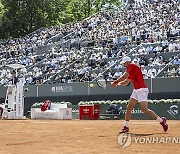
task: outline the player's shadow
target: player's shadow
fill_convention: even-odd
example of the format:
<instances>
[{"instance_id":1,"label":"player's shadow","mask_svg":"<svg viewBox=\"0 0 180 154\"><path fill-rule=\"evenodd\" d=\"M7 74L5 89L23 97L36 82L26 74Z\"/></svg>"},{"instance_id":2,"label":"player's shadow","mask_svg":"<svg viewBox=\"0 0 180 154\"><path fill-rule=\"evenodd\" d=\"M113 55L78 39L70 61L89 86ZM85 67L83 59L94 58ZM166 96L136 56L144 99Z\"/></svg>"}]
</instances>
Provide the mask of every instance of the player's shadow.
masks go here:
<instances>
[{"instance_id":1,"label":"player's shadow","mask_svg":"<svg viewBox=\"0 0 180 154\"><path fill-rule=\"evenodd\" d=\"M166 133L146 133L142 134L141 132L141 134L135 133L130 133L132 137L133 136L149 136L161 134L168 134Z\"/></svg>"}]
</instances>

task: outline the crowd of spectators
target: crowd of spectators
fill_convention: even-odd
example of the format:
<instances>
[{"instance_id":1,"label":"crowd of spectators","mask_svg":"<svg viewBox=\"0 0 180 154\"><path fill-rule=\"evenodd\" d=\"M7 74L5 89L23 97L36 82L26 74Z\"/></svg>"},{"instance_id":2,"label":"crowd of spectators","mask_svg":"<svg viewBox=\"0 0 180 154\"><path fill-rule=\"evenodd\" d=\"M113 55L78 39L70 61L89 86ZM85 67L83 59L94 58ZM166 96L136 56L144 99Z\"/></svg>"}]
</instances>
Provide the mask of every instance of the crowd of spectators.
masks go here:
<instances>
[{"instance_id":1,"label":"crowd of spectators","mask_svg":"<svg viewBox=\"0 0 180 154\"><path fill-rule=\"evenodd\" d=\"M66 35L72 31L73 31L73 26L70 24L66 24L68 25L62 25L52 26L48 28L41 28L30 34L22 38L17 38L6 40L1 40L0 43L0 56L6 58L6 59L10 58L14 58L19 55L22 54L25 56L28 56L29 54L34 52L37 47L45 45L51 42L48 40L58 34L59 35L65 36Z\"/></svg>"},{"instance_id":2,"label":"crowd of spectators","mask_svg":"<svg viewBox=\"0 0 180 154\"><path fill-rule=\"evenodd\" d=\"M179 36L179 4L178 0L171 0L159 1L150 0L146 1L138 1L134 4L128 4L125 8L114 11L101 12L81 22L73 24L68 24L64 26L58 26L47 28L43 28L23 38L14 39L0 42L0 85L7 85L8 81L11 77L11 70L5 66L10 63L19 63L26 66L26 67L18 72L21 74L20 78L26 86L30 84L55 83L65 83L91 81L97 77L99 73L104 73L107 80L111 80L121 76L125 69L120 64L120 58L125 55L133 56L132 57L133 62L140 66L143 72L144 78L155 78L163 69L168 63L168 68L164 73L163 77L174 77L180 75L179 70L180 59L177 55L180 49ZM56 34L65 36L73 31L73 34L67 42L69 43L67 48L63 46L64 41L59 44L54 42L53 45L52 51L43 55L36 55L35 48L51 42L47 41ZM167 59L163 57L162 53L172 53L172 56Z\"/></svg>"}]
</instances>

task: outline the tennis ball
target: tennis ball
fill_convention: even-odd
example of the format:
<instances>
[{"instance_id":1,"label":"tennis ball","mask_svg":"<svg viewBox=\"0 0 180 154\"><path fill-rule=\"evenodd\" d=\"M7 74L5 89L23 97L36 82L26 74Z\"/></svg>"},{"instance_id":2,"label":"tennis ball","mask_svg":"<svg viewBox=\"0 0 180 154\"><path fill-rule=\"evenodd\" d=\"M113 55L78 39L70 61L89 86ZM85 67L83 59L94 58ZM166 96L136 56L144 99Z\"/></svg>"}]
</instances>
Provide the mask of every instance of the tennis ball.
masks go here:
<instances>
[{"instance_id":1,"label":"tennis ball","mask_svg":"<svg viewBox=\"0 0 180 154\"><path fill-rule=\"evenodd\" d=\"M91 82L90 87L93 88L94 86L93 82L92 84Z\"/></svg>"}]
</instances>

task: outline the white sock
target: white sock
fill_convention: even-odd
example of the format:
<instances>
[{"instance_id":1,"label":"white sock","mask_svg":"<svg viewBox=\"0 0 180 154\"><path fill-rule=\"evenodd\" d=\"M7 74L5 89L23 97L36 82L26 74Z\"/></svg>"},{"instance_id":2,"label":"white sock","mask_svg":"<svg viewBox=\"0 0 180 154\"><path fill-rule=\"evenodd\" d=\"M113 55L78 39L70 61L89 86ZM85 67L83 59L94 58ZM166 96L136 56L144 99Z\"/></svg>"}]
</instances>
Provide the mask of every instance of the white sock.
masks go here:
<instances>
[{"instance_id":1,"label":"white sock","mask_svg":"<svg viewBox=\"0 0 180 154\"><path fill-rule=\"evenodd\" d=\"M156 120L160 123L163 121L161 117L160 119L159 115Z\"/></svg>"},{"instance_id":2,"label":"white sock","mask_svg":"<svg viewBox=\"0 0 180 154\"><path fill-rule=\"evenodd\" d=\"M129 121L125 121L125 126L128 127L129 127Z\"/></svg>"}]
</instances>

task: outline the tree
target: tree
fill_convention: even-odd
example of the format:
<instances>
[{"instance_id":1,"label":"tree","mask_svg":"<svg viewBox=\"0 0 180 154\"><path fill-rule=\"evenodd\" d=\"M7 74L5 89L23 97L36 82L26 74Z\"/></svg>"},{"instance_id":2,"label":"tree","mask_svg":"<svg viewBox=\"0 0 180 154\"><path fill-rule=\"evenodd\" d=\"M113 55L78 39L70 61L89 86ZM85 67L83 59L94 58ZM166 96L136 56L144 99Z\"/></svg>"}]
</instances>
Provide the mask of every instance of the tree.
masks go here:
<instances>
[{"instance_id":1,"label":"tree","mask_svg":"<svg viewBox=\"0 0 180 154\"><path fill-rule=\"evenodd\" d=\"M75 22L80 21L86 18L99 11L103 8L105 4L119 5L120 4L118 0L0 0L0 37L4 39L4 38L17 37L22 37L42 27L48 27L54 25L63 23L65 24L71 22Z\"/></svg>"},{"instance_id":2,"label":"tree","mask_svg":"<svg viewBox=\"0 0 180 154\"><path fill-rule=\"evenodd\" d=\"M59 16L59 12L61 11L63 5L62 4L64 0L14 0L2 0L2 3L6 9L2 18L2 21L0 26L0 30L1 38L15 37L24 36L42 27L53 25L62 22L58 20Z\"/></svg>"},{"instance_id":3,"label":"tree","mask_svg":"<svg viewBox=\"0 0 180 154\"><path fill-rule=\"evenodd\" d=\"M94 8L95 6L96 12L102 11L101 10L105 5L109 5L108 8L108 9L112 9L114 5L115 6L120 7L121 4L119 0L94 0L93 3Z\"/></svg>"},{"instance_id":4,"label":"tree","mask_svg":"<svg viewBox=\"0 0 180 154\"><path fill-rule=\"evenodd\" d=\"M4 7L1 1L1 0L0 1L0 22L1 22L4 12Z\"/></svg>"},{"instance_id":5,"label":"tree","mask_svg":"<svg viewBox=\"0 0 180 154\"><path fill-rule=\"evenodd\" d=\"M81 20L87 17L88 16L87 9L89 10L91 9L86 7L88 7L86 2L88 1L86 0L80 0L82 1L77 0L73 0L71 1L70 1L66 7L66 8L63 14L64 15L63 19L64 19L63 23L70 22L76 22ZM89 13L90 15L90 10Z\"/></svg>"}]
</instances>

